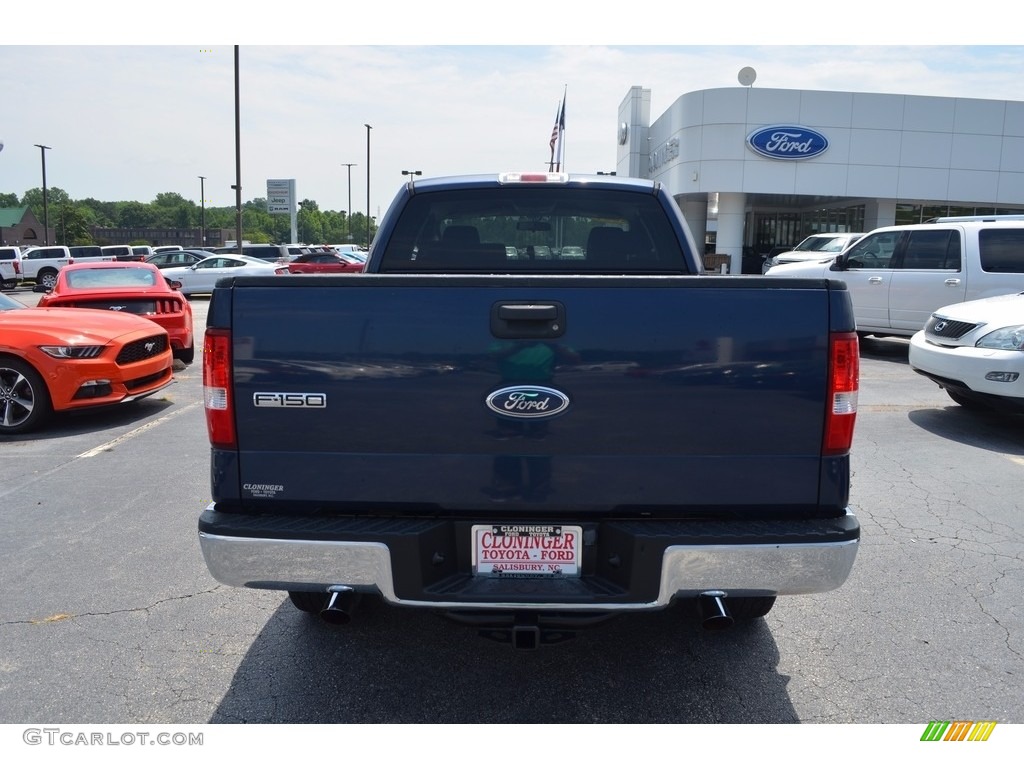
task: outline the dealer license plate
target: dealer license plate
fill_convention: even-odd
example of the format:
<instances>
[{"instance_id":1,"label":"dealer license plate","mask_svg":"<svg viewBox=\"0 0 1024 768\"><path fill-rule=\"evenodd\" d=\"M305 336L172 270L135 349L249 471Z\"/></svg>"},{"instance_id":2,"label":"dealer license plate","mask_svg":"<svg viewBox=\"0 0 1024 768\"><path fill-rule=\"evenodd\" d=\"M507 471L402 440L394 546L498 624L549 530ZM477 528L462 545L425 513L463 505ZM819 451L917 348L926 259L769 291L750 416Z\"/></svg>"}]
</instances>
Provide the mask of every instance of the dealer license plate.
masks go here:
<instances>
[{"instance_id":1,"label":"dealer license plate","mask_svg":"<svg viewBox=\"0 0 1024 768\"><path fill-rule=\"evenodd\" d=\"M472 527L473 547L473 574L493 577L579 577L582 548L582 527L575 526L517 524L502 525L477 525Z\"/></svg>"}]
</instances>

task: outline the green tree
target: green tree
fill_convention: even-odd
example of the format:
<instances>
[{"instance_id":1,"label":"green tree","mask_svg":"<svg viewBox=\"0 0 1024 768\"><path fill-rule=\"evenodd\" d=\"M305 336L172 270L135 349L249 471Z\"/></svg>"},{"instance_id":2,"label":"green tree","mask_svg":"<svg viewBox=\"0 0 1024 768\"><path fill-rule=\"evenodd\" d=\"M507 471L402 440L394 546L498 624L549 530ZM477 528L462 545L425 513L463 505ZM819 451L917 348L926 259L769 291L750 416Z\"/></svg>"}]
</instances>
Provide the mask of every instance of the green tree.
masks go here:
<instances>
[{"instance_id":1,"label":"green tree","mask_svg":"<svg viewBox=\"0 0 1024 768\"><path fill-rule=\"evenodd\" d=\"M185 201L175 207L174 211L173 226L180 228L187 228L199 225L199 212L192 203Z\"/></svg>"},{"instance_id":2,"label":"green tree","mask_svg":"<svg viewBox=\"0 0 1024 768\"><path fill-rule=\"evenodd\" d=\"M163 208L176 209L182 204L195 205L186 199L178 193L172 192L165 192L163 193L158 193L152 202L154 206Z\"/></svg>"},{"instance_id":3,"label":"green tree","mask_svg":"<svg viewBox=\"0 0 1024 768\"><path fill-rule=\"evenodd\" d=\"M17 195L13 193L0 193L0 208L13 208L20 207L19 199Z\"/></svg>"},{"instance_id":4,"label":"green tree","mask_svg":"<svg viewBox=\"0 0 1024 768\"><path fill-rule=\"evenodd\" d=\"M21 205L29 207L40 218L44 209L43 192L42 188L38 187L26 191L21 200ZM47 208L52 208L71 201L66 191L58 187L48 187L46 195Z\"/></svg>"},{"instance_id":5,"label":"green tree","mask_svg":"<svg viewBox=\"0 0 1024 768\"><path fill-rule=\"evenodd\" d=\"M102 227L111 227L116 226L117 216L117 208L116 203L110 202L102 202L93 198L88 198L78 201L79 206L87 209L91 212L90 225Z\"/></svg>"},{"instance_id":6,"label":"green tree","mask_svg":"<svg viewBox=\"0 0 1024 768\"><path fill-rule=\"evenodd\" d=\"M118 202L116 216L117 226L124 227L140 228L145 227L160 226L156 221L156 217L151 205L132 201Z\"/></svg>"},{"instance_id":7,"label":"green tree","mask_svg":"<svg viewBox=\"0 0 1024 768\"><path fill-rule=\"evenodd\" d=\"M60 204L57 211L56 228L56 239L58 243L66 245L89 245L94 243L89 226L88 217L89 209L71 202Z\"/></svg>"},{"instance_id":8,"label":"green tree","mask_svg":"<svg viewBox=\"0 0 1024 768\"><path fill-rule=\"evenodd\" d=\"M300 241L306 243L325 243L324 236L323 217L315 201L306 199L299 203L299 210L297 214L297 235Z\"/></svg>"}]
</instances>

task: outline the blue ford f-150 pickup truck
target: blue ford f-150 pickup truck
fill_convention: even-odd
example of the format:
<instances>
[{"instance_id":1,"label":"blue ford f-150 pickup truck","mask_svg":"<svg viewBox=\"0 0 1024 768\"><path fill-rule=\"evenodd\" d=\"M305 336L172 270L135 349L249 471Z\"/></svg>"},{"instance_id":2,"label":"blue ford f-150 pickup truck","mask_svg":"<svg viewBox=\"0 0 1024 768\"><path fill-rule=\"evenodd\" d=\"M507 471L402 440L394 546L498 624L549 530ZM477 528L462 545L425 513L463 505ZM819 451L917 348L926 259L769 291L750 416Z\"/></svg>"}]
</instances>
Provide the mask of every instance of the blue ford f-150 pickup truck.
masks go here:
<instances>
[{"instance_id":1,"label":"blue ford f-150 pickup truck","mask_svg":"<svg viewBox=\"0 0 1024 768\"><path fill-rule=\"evenodd\" d=\"M777 596L835 590L850 574L859 543L860 527L849 506L849 455L857 404L858 346L850 297L842 281L705 275L676 202L656 182L618 177L528 173L421 180L403 186L382 221L363 275L242 277L220 281L211 299L204 352L204 391L210 441L213 502L199 516L200 544L211 574L225 585L287 591L298 609L347 623L360 599L376 597L396 605L434 609L525 650L566 637L581 626L627 612L696 604L709 629L767 614Z\"/></svg>"}]
</instances>

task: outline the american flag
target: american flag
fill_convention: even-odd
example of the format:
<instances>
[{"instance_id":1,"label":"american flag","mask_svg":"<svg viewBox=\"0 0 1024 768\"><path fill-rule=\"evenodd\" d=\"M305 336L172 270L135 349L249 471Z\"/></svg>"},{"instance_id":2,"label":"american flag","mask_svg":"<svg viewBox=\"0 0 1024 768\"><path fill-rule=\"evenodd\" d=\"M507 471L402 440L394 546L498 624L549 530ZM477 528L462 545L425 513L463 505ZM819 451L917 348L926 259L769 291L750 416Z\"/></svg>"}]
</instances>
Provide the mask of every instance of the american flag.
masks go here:
<instances>
[{"instance_id":1,"label":"american flag","mask_svg":"<svg viewBox=\"0 0 1024 768\"><path fill-rule=\"evenodd\" d=\"M550 139L549 145L553 156L554 151L559 137L561 120L561 106L560 104L557 110L556 108L556 116Z\"/></svg>"},{"instance_id":2,"label":"american flag","mask_svg":"<svg viewBox=\"0 0 1024 768\"><path fill-rule=\"evenodd\" d=\"M565 129L565 94L556 112L556 117L549 144L551 151L551 158L549 164L549 171L560 171L562 162L563 152L563 136Z\"/></svg>"}]
</instances>

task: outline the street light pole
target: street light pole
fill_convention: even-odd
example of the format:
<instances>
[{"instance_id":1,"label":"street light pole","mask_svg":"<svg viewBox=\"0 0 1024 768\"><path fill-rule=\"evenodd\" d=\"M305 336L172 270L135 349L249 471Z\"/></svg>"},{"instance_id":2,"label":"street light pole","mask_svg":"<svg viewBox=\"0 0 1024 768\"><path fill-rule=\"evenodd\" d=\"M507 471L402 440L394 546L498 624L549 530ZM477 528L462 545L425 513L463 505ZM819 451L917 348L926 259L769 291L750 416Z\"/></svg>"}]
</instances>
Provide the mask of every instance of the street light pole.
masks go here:
<instances>
[{"instance_id":1,"label":"street light pole","mask_svg":"<svg viewBox=\"0 0 1024 768\"><path fill-rule=\"evenodd\" d=\"M201 183L201 233L200 244L205 250L206 243L205 220L205 193L204 188L205 176L199 176Z\"/></svg>"},{"instance_id":2,"label":"street light pole","mask_svg":"<svg viewBox=\"0 0 1024 768\"><path fill-rule=\"evenodd\" d=\"M47 149L51 149L51 147L39 144L35 144L41 149L42 175L43 205L44 205L44 245L49 245L48 236L48 200L46 176L46 170L45 153Z\"/></svg>"},{"instance_id":3,"label":"street light pole","mask_svg":"<svg viewBox=\"0 0 1024 768\"><path fill-rule=\"evenodd\" d=\"M367 195L366 218L366 245L369 251L371 239L370 210L370 133L372 126L368 124L364 124L367 130L367 159L366 163L367 167Z\"/></svg>"},{"instance_id":4,"label":"street light pole","mask_svg":"<svg viewBox=\"0 0 1024 768\"><path fill-rule=\"evenodd\" d=\"M347 226L347 232L348 234L347 241L351 243L352 241L351 218L352 214L351 197L351 167L358 164L352 163L343 163L342 165L346 166L348 171L348 195Z\"/></svg>"},{"instance_id":5,"label":"street light pole","mask_svg":"<svg viewBox=\"0 0 1024 768\"><path fill-rule=\"evenodd\" d=\"M234 87L235 109L235 143L236 165L236 182L233 188L236 193L236 251L240 256L242 252L242 210L240 136L239 76L239 45L234 45Z\"/></svg>"}]
</instances>

